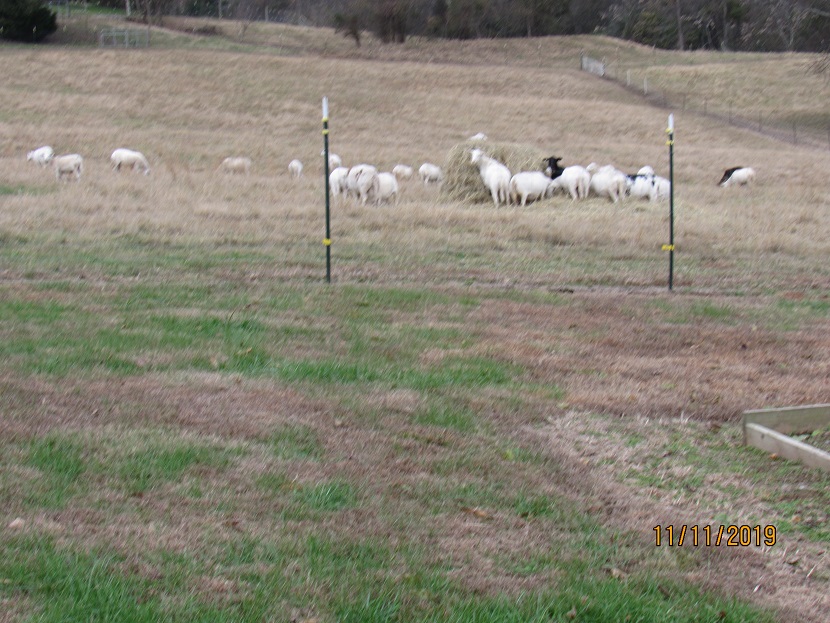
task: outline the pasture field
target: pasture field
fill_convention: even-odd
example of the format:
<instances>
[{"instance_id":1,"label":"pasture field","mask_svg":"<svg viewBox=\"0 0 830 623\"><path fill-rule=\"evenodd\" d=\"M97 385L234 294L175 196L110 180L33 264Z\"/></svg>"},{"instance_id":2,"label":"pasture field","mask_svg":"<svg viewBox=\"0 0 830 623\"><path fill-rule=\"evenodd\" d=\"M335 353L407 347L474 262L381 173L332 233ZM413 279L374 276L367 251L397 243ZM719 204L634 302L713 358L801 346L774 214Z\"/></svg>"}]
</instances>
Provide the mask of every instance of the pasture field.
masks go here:
<instances>
[{"instance_id":1,"label":"pasture field","mask_svg":"<svg viewBox=\"0 0 830 623\"><path fill-rule=\"evenodd\" d=\"M716 97L730 71L745 77L740 96L784 111L790 103L826 114L825 82L806 70L810 57L659 53L598 37L482 42L409 41L405 46L355 45L330 31L271 25L216 24L233 36L198 37L178 30L155 30L150 50L98 50L85 45L1 46L4 70L0 97L0 621L356 621L825 622L830 605L830 476L741 446L742 410L830 401L830 154L790 145L675 110L676 266L674 292L667 291L668 205L557 198L520 208L451 199L439 189L405 181L398 205L361 206L350 201L332 204L333 283L325 284L321 97L331 99L330 147L348 164L441 163L476 131L528 153L636 170L646 163L667 176L666 114L618 86L577 71L579 52L618 57L657 74L695 65L695 89ZM773 526L775 543L659 545L654 537L666 526ZM26 152L42 144L86 157L81 182L57 183L52 171L26 162ZM153 169L149 176L111 171L108 156L118 146L143 151ZM754 187L717 188L722 170L738 164L757 168ZM217 173L223 157L251 156L249 177ZM305 162L305 176L292 181L286 167L293 157ZM62 33L91 29L88 17Z\"/></svg>"}]
</instances>

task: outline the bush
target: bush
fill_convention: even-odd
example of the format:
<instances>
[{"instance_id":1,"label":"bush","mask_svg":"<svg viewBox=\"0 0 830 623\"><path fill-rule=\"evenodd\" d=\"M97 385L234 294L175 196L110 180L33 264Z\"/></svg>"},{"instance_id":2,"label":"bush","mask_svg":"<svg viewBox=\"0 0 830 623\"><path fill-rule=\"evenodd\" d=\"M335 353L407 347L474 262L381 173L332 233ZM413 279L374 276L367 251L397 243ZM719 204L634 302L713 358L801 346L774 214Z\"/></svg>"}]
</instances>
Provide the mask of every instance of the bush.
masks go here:
<instances>
[{"instance_id":1,"label":"bush","mask_svg":"<svg viewBox=\"0 0 830 623\"><path fill-rule=\"evenodd\" d=\"M57 30L57 22L56 15L39 0L4 0L0 5L0 38L9 40L35 43L40 41Z\"/></svg>"}]
</instances>

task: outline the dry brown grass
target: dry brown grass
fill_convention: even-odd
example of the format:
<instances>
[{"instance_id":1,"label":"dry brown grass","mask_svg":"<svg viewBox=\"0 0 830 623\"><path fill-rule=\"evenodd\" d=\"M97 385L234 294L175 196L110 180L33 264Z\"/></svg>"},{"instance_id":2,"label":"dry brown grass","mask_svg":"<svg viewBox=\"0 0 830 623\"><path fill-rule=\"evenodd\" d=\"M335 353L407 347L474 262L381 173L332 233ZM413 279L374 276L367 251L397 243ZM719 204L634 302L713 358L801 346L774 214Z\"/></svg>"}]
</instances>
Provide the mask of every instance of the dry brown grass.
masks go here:
<instances>
[{"instance_id":1,"label":"dry brown grass","mask_svg":"<svg viewBox=\"0 0 830 623\"><path fill-rule=\"evenodd\" d=\"M25 191L5 198L0 227L9 234L43 233L97 238L135 232L194 240L242 240L316 247L322 226L322 169L319 101L324 94L331 98L331 148L349 164L368 161L387 171L400 161L416 167L425 160L451 164L472 184L478 174L458 160L458 145L474 132L485 131L496 144L520 150L528 167L537 155L561 155L564 164L611 163L630 171L648 163L667 176L667 152L664 141L665 114L615 86L570 69L543 70L495 58L494 41L475 44L491 51L476 64L464 65L469 44L458 43L459 64L277 56L268 47L263 53L172 49L116 51L11 47L2 94L5 141L0 145L4 185ZM817 151L785 145L678 111L675 153L677 244L687 263L704 263L712 258L742 257L742 278L757 279L766 263L780 259L801 265L797 272L827 279L823 261L830 245L830 196L825 181L830 172L825 158ZM630 201L616 207L599 198L576 204L561 196L519 212L513 208L495 212L479 192L470 206L413 182L404 185L398 208L335 207L332 225L340 245L373 245L392 254L393 240L408 238L409 261L423 262L430 253L478 247L500 251L486 260L508 268L523 244L549 243L602 252L603 256L661 261L660 246L667 238L667 206ZM47 142L59 152L77 151L86 157L86 170L81 184L56 184L51 173L26 164L25 151ZM151 178L110 172L107 155L120 145L142 150L152 162ZM755 166L759 182L752 188L720 189L715 185L723 168L738 164ZM216 175L215 169L225 156L247 153L255 162L249 178ZM296 156L306 163L306 176L296 183L287 178L287 162ZM310 30L315 41L339 42L333 33ZM560 54L573 52L573 42L565 39ZM650 284L652 277L639 276L633 282ZM442 50L449 42L434 42Z\"/></svg>"},{"instance_id":2,"label":"dry brown grass","mask_svg":"<svg viewBox=\"0 0 830 623\"><path fill-rule=\"evenodd\" d=\"M575 71L583 47L642 61L643 49L598 38L465 42L412 40L402 47L366 42L359 50L331 31L252 25L239 41L158 32L155 40L170 47L130 51L5 46L0 108L0 246L10 241L15 267L0 272L13 301L49 301L98 314L116 328L132 315L120 307L136 288L173 288L183 282L217 292L191 307L152 310L176 317L234 315L218 303L219 293L239 289L270 337L276 328L331 329L331 338L291 340L279 355L316 361L325 354L348 359L356 347L398 363L387 337L399 325L449 329L472 338L462 346L412 343L402 351L429 368L458 353L520 367L533 387L446 388L487 432L467 435L412 421L434 397L431 392L373 384L306 384L202 370L154 371L154 363L186 354L136 350L136 374L51 377L5 367L2 391L8 408L0 422L7 439L26 439L50 431L84 431L94 441L122 428L130 440L143 427L224 440L231 447L258 443L288 422L311 427L329 453L325 462L291 461L291 477L307 483L338 475L371 492L373 501L320 522L285 523L251 483L285 465L258 449L221 475L204 474L205 498L197 501L164 484L155 495L121 501L110 489L75 500L67 509L33 519L40 529L55 524L72 544L116 546L132 561L156 547L195 552L242 535L265 541L280 533L300 539L314 530L355 539L423 542L431 554L470 561L452 576L476 595L516 595L552 585L550 574L504 574L498 563L570 538L553 522L518 522L503 511L452 506L431 516L411 494L426 482L505 482L505 491L530 489L570 501L612 526L650 538L655 523L725 521L716 512L728 507L731 519L777 522L784 516L757 498L750 475L704 464L708 486L738 482L745 494L737 501L725 484L714 499L637 485L625 470L650 475L631 442L655 429L654 440L641 442L670 477L690 466L666 441L688 433L684 417L700 420L690 443L717 447L712 464L729 454L741 408L826 398L827 340L822 309L830 283L826 259L830 250L830 166L823 152L788 146L678 111L676 146L678 282L681 297L664 295L667 205L558 197L526 207L495 210L484 192L455 197L416 182L404 183L398 207L336 203L332 210L335 279L369 295L379 282L403 283L401 298L426 293L451 301L410 312L394 301L375 318L370 302L353 312L349 287L320 292L323 218L320 98L331 97L331 146L348 164L447 163L469 189L479 174L464 162L465 137L483 130L500 156L519 169L542 155L564 156L563 164L597 162L634 170L647 163L667 175L666 116L626 90ZM668 575L794 613L788 620L820 621L826 605L824 568L809 581L777 549L774 558L762 552L708 552ZM63 183L24 160L26 151L44 143L87 157L81 183ZM108 154L121 145L143 150L154 168L150 177L111 171ZM752 164L760 175L752 188L716 188L723 167ZM319 302L321 309L256 308L256 300L282 291ZM783 332L778 302L814 303L818 311ZM250 176L221 176L215 168L228 155L250 155L255 162ZM197 265L217 248L252 256L231 266ZM234 593L219 577L202 577L193 594ZM795 535L804 565L820 558L823 546ZM286 164L297 156L307 165L302 180L290 180ZM743 471L767 467L766 457L736 458ZM545 459L538 463L512 460L518 445ZM777 579L758 595L753 591L759 575ZM19 324L9 320L4 335L18 339ZM788 476L782 486L802 486L800 474ZM130 266L154 273L124 278ZM765 494L776 499L782 489L769 482ZM206 357L229 357L211 345ZM150 253L130 263L137 247ZM729 433L708 435L709 424ZM63 265L64 247L76 254ZM87 243L95 257L77 253Z\"/></svg>"}]
</instances>

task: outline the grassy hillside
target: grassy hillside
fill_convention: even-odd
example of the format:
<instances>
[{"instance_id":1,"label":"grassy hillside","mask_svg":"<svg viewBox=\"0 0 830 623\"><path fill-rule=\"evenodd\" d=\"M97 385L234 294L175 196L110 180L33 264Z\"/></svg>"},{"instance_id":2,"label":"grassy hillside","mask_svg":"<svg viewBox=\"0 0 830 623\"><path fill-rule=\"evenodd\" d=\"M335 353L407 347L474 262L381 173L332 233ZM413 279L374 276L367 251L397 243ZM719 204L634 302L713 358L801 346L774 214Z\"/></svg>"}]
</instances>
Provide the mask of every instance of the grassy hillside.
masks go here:
<instances>
[{"instance_id":1,"label":"grassy hillside","mask_svg":"<svg viewBox=\"0 0 830 623\"><path fill-rule=\"evenodd\" d=\"M830 364L830 166L823 150L794 146L676 109L676 272L674 293L667 292L668 205L556 197L521 209L451 198L440 189L406 181L397 205L362 206L350 200L332 205L333 284L324 284L321 97L331 99L331 147L348 164L447 163L450 153L479 130L505 150L636 169L647 163L667 176L666 115L634 92L577 71L580 51L671 78L681 71L749 76L741 96L775 108L794 102L825 112L824 92L811 74L769 70L769 62L798 67L807 57L658 53L603 38L460 42L410 40L405 46L355 45L330 31L271 25L214 24L222 33L207 38L182 31L197 24L171 20L145 50L99 50L86 45L3 46L4 78L0 89L0 621L581 621L823 621L828 604L828 476L741 446L741 410L827 401ZM774 527L775 544L656 546L667 525ZM62 182L24 157L41 143L86 158L81 182ZM111 171L108 156L117 147L140 149L151 162L150 176ZM738 164L756 167L758 183L748 188L717 188L722 169ZM216 168L229 155L248 155L254 162L250 176L227 176ZM730 81L694 78L695 91L714 98ZM305 162L305 176L292 181L286 167L293 157ZM80 16L87 35L111 17Z\"/></svg>"}]
</instances>

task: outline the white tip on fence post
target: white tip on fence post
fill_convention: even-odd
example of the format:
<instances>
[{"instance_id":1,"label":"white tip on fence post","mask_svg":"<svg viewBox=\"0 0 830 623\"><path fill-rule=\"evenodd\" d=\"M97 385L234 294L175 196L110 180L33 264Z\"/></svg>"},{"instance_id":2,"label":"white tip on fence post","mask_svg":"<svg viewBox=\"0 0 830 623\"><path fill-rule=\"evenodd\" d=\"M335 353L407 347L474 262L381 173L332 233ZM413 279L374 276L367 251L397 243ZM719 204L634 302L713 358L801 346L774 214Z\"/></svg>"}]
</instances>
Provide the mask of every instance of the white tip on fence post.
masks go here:
<instances>
[{"instance_id":1,"label":"white tip on fence post","mask_svg":"<svg viewBox=\"0 0 830 623\"><path fill-rule=\"evenodd\" d=\"M322 101L322 112L323 118L327 118L329 113L328 112L328 98L323 96Z\"/></svg>"},{"instance_id":2,"label":"white tip on fence post","mask_svg":"<svg viewBox=\"0 0 830 623\"><path fill-rule=\"evenodd\" d=\"M670 114L668 118L668 131L673 134L674 128L674 118L673 114Z\"/></svg>"}]
</instances>

